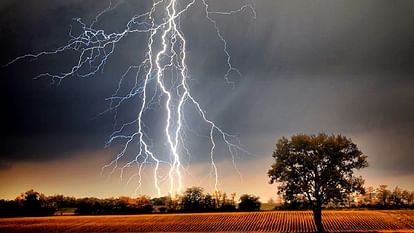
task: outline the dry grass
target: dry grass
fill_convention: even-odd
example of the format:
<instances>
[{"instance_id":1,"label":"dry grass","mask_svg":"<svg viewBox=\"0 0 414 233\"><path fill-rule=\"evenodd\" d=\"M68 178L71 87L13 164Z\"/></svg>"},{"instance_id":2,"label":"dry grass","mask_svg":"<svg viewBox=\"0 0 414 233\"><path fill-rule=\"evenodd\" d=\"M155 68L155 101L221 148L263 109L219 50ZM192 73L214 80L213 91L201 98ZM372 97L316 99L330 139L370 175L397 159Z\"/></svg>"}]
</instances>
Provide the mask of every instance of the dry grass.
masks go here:
<instances>
[{"instance_id":1,"label":"dry grass","mask_svg":"<svg viewBox=\"0 0 414 233\"><path fill-rule=\"evenodd\" d=\"M236 213L213 213L191 214L164 214L121 216L74 216L0 219L0 232L5 233L35 232L40 233L62 232L66 233L71 232L312 232L316 230L313 220L312 211L273 211L271 212ZM406 210L402 211L324 211L323 216L324 225L327 231L332 232L414 232L414 211Z\"/></svg>"}]
</instances>

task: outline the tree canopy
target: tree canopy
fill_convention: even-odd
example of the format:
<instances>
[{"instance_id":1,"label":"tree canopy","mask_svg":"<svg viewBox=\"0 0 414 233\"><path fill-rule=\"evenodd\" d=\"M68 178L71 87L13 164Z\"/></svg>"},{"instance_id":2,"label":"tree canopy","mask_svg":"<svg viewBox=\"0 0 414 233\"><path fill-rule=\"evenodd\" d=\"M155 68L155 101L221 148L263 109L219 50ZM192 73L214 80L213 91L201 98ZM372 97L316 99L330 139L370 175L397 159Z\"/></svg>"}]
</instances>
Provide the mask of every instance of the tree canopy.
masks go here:
<instances>
[{"instance_id":1,"label":"tree canopy","mask_svg":"<svg viewBox=\"0 0 414 233\"><path fill-rule=\"evenodd\" d=\"M270 183L278 183L278 193L281 194L287 203L293 203L299 201L305 200L308 205L313 208L316 223L319 231L323 231L323 227L321 221L321 209L322 205L330 201L343 201L350 193L357 192L364 192L363 186L364 180L360 177L354 176L354 171L368 166L367 158L349 138L341 135L328 135L321 133L316 135L312 135L300 134L292 136L290 140L284 137L278 140L273 156L275 160L268 172L270 179Z\"/></svg>"},{"instance_id":2,"label":"tree canopy","mask_svg":"<svg viewBox=\"0 0 414 233\"><path fill-rule=\"evenodd\" d=\"M260 209L261 204L258 196L246 194L244 194L240 197L239 210L244 211L259 211Z\"/></svg>"}]
</instances>

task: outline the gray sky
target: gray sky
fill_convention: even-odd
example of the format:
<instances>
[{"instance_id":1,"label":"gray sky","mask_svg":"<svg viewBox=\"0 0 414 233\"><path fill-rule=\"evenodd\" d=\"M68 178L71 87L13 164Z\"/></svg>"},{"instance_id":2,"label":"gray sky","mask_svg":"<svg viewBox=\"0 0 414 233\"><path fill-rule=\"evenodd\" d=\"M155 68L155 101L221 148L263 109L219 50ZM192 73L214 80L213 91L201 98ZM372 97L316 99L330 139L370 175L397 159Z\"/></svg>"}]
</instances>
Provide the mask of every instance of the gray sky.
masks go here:
<instances>
[{"instance_id":1,"label":"gray sky","mask_svg":"<svg viewBox=\"0 0 414 233\"><path fill-rule=\"evenodd\" d=\"M188 41L189 61L192 90L212 119L229 132L239 135L240 140L253 155L242 155L237 162L246 182L234 186L235 191L256 193L268 197L275 188L267 184L266 173L272 161L271 156L275 141L280 137L300 133L340 133L350 137L368 157L370 165L363 173L369 185L388 181L391 186L400 185L413 191L414 159L411 149L414 136L414 30L414 1L302 1L256 0L256 20L250 10L231 16L217 16L217 21L228 43L233 63L242 72L242 77L234 75L230 77L235 83L235 89L222 79L226 69L222 46L209 22L203 17L201 5L197 4L182 19L182 27ZM33 76L46 70L57 71L67 70L73 59L70 54L42 58L36 62L23 61L1 69L1 123L0 176L3 180L25 167L32 169L52 163L70 163L91 152L88 165L97 171L112 156L103 147L111 132L113 115L97 116L108 106L104 99L114 93L119 75L145 49L142 38L132 36L120 44L103 74L87 79L70 77L59 85L51 84L49 79L32 80ZM35 0L21 1L7 0L0 3L0 43L2 54L0 63L4 64L22 54L58 47L67 41L69 24L76 25L72 18L80 17L88 22L106 6L106 2L49 0L40 2ZM120 30L134 13L143 12L148 2L125 0L116 10L103 17L97 26L110 30ZM196 171L196 177L202 173L208 149L202 139L190 142L196 152L191 159ZM1 186L3 196L14 195L9 192L23 192L25 187L43 187L37 183L21 185L15 184L21 182L17 179ZM242 1L211 1L211 9L230 9L240 6ZM223 155L217 159L222 165L223 187L234 174L227 169L229 156ZM253 189L242 189L255 179L263 183ZM44 187L49 192L59 193L67 190ZM104 195L97 186L90 195ZM105 156L96 158L97 151L104 151ZM77 172L81 173L87 167L78 167ZM132 117L126 113L125 119Z\"/></svg>"}]
</instances>

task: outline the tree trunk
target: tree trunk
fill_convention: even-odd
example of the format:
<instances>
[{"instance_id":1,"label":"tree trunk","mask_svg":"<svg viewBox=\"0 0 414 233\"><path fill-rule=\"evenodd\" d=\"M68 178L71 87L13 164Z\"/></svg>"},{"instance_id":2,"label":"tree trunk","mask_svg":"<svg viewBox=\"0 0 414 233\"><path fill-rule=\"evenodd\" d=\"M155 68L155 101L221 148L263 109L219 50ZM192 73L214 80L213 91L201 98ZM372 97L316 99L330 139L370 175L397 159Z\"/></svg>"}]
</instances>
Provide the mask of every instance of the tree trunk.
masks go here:
<instances>
[{"instance_id":1,"label":"tree trunk","mask_svg":"<svg viewBox=\"0 0 414 233\"><path fill-rule=\"evenodd\" d=\"M316 206L318 207L314 207L313 212L314 216L314 220L317 228L317 232L325 232L324 229L322 222L322 211L321 206Z\"/></svg>"}]
</instances>

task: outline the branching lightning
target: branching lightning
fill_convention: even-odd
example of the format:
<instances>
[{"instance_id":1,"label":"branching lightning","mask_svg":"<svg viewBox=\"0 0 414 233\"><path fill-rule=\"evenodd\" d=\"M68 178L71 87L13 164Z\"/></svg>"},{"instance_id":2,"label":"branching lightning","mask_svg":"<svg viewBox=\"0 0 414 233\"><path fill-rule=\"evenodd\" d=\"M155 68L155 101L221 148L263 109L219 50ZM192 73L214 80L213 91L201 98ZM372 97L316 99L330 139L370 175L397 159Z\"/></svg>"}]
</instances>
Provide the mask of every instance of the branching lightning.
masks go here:
<instances>
[{"instance_id":1,"label":"branching lightning","mask_svg":"<svg viewBox=\"0 0 414 233\"><path fill-rule=\"evenodd\" d=\"M131 182L135 178L139 179L137 190L143 186L143 172L146 167L151 167L154 187L158 196L162 195L161 183L168 181L169 185L169 191L171 195L183 192L183 173L188 172L183 165L182 154L191 154L185 143L185 118L186 110L185 106L192 105L204 123L210 128L206 135L211 145L209 155L211 164L210 174L213 180L215 190L219 189L219 173L215 158L216 145L218 140L224 142L231 156L234 167L238 171L235 162L239 152L248 153L242 147L236 136L227 133L208 117L207 113L192 93L189 83L189 68L187 64L186 38L180 23L181 16L200 4L203 8L204 16L215 30L218 39L222 44L223 53L226 57L227 69L224 75L224 80L230 84L234 83L228 78L232 72L240 75L240 71L233 65L227 43L214 17L216 15L231 15L249 11L256 17L253 2L246 2L239 8L229 11L211 11L207 0L153 0L151 9L144 13L133 16L127 23L123 31L116 33L108 33L104 30L94 28L101 16L118 7L120 1L114 4L110 1L109 6L97 15L93 21L88 25L79 18L75 19L82 27L81 33L76 36L70 30L68 43L54 50L20 56L6 64L6 67L20 60L26 59L35 60L43 56L58 54L65 51L75 51L78 55L75 63L68 71L61 73L41 73L35 78L48 77L58 82L70 76L89 77L103 71L106 64L121 40L134 33L147 34L146 52L143 60L129 67L121 76L116 90L112 96L107 99L110 103L107 112L114 112L114 123L113 132L105 145L109 146L116 141L124 142L120 152L114 156L113 160L102 168L103 172L109 169L111 174L119 170L122 179L125 169L136 165L138 169L136 174L129 177L127 183ZM153 141L149 135L149 129L144 120L144 114L160 105L162 111L166 113L164 121L164 132L169 155L169 159L165 159L159 154L153 150ZM118 110L121 105L135 97L139 98L138 114L134 120L129 122L118 124ZM135 84L129 88L128 94L120 94L125 81L132 76ZM133 144L138 148L133 158L127 162L123 162ZM165 165L169 168L166 174L161 174L160 166ZM127 130L132 128L136 129L131 133Z\"/></svg>"}]
</instances>

